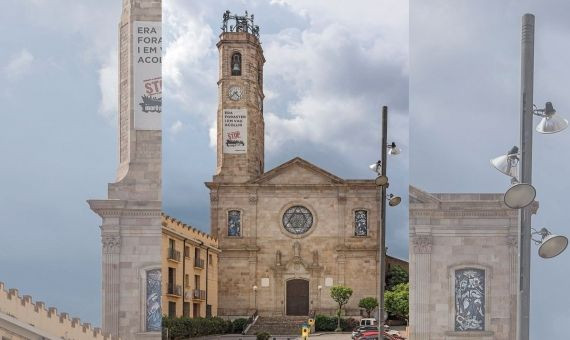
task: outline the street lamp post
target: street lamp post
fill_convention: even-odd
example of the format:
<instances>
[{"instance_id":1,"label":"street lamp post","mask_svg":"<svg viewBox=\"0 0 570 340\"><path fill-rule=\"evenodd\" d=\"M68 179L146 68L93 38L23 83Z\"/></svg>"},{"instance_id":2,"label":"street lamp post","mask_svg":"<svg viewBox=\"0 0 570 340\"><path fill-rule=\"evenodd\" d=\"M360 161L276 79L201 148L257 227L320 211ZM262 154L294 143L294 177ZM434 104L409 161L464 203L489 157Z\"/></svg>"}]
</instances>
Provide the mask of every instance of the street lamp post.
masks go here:
<instances>
[{"instance_id":1,"label":"street lamp post","mask_svg":"<svg viewBox=\"0 0 570 340\"><path fill-rule=\"evenodd\" d=\"M388 184L387 182L386 184L381 186L380 209L380 217L379 248L380 251L379 258L380 273L379 292L378 306L379 314L378 322L379 326L379 332L381 332L383 327L385 310L384 305L385 272L385 251L386 247L385 242L386 218L386 191ZM388 111L387 106L383 106L382 111L382 129L381 152L381 171L380 176L387 178L387 152L388 148L387 141ZM381 333L380 333L378 338L381 338Z\"/></svg>"},{"instance_id":2,"label":"street lamp post","mask_svg":"<svg viewBox=\"0 0 570 340\"><path fill-rule=\"evenodd\" d=\"M532 228L531 220L534 208L531 203L535 200L536 190L532 185L532 155L533 121L534 114L543 118L536 128L539 133L548 134L559 132L567 128L568 124L567 120L557 115L552 103L547 102L544 109L537 108L533 103L534 51L534 28L535 19L533 14L525 14L522 19L521 60L520 146L520 150L515 146L505 155L492 159L491 163L496 169L512 178L511 183L513 184L505 194L504 201L509 208L519 209L519 243L518 247L519 265L518 269L519 281L517 299L517 323L516 328L517 340L529 340L530 302L530 287L531 243L533 242L539 245L539 255L543 258L553 258L565 250L568 244L568 239L564 236L552 234L545 228L538 230ZM539 235L541 240L533 239L533 235ZM520 165L520 169L516 168Z\"/></svg>"},{"instance_id":3,"label":"street lamp post","mask_svg":"<svg viewBox=\"0 0 570 340\"><path fill-rule=\"evenodd\" d=\"M381 160L369 166L371 170L377 173L377 177L375 181L376 185L380 188L380 214L378 240L379 247L378 270L379 274L378 295L378 326L380 333L382 330L382 326L385 320L384 296L385 276L385 268L386 246L385 236L386 226L386 201L388 200L391 207L397 206L400 202L401 198L392 194L388 196L386 190L389 186L387 174L387 154L396 155L400 153L400 150L393 141L389 146L387 140L388 114L388 110L387 106L383 106L382 111L382 119L381 156Z\"/></svg>"},{"instance_id":4,"label":"street lamp post","mask_svg":"<svg viewBox=\"0 0 570 340\"><path fill-rule=\"evenodd\" d=\"M522 19L521 60L521 101L520 108L521 112L520 135L520 182L532 185L532 148L533 126L533 89L534 67L534 43L535 17L531 14L525 14ZM519 340L529 340L529 332L530 294L531 227L532 206L527 206L520 209L519 216L520 233L519 248L519 290L517 307L518 311L517 316L517 336Z\"/></svg>"},{"instance_id":5,"label":"street lamp post","mask_svg":"<svg viewBox=\"0 0 570 340\"><path fill-rule=\"evenodd\" d=\"M254 306L256 312L257 310L257 290L258 288L255 284L252 288L254 293Z\"/></svg>"}]
</instances>

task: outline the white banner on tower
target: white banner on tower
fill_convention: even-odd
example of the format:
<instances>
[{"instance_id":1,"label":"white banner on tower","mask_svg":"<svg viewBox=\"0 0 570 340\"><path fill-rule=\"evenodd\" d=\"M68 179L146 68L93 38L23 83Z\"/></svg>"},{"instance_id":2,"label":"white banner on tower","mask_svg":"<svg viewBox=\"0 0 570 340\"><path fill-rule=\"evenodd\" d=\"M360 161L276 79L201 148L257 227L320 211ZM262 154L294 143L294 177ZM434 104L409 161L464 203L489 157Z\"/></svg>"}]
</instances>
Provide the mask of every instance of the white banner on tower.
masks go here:
<instances>
[{"instance_id":1,"label":"white banner on tower","mask_svg":"<svg viewBox=\"0 0 570 340\"><path fill-rule=\"evenodd\" d=\"M134 128L138 130L161 130L162 95L162 70L161 66L162 58L162 45L161 22L151 21L135 21L133 24L133 77L134 95L133 99L134 115Z\"/></svg>"},{"instance_id":2,"label":"white banner on tower","mask_svg":"<svg viewBox=\"0 0 570 340\"><path fill-rule=\"evenodd\" d=\"M222 133L223 153L234 154L244 154L247 150L247 109L223 109L223 129Z\"/></svg>"}]
</instances>

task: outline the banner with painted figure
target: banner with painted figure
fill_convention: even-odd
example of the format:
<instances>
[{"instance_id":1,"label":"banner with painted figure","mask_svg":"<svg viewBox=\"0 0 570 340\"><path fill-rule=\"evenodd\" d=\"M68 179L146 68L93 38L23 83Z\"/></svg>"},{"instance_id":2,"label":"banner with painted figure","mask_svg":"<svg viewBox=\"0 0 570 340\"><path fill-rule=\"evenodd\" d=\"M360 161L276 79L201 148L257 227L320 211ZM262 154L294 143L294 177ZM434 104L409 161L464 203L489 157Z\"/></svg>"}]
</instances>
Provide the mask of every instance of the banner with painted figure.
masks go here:
<instances>
[{"instance_id":1,"label":"banner with painted figure","mask_svg":"<svg viewBox=\"0 0 570 340\"><path fill-rule=\"evenodd\" d=\"M223 152L230 154L242 154L247 152L247 109L224 109L223 114L223 129L222 133L223 147Z\"/></svg>"},{"instance_id":2,"label":"banner with painted figure","mask_svg":"<svg viewBox=\"0 0 570 340\"><path fill-rule=\"evenodd\" d=\"M161 130L162 90L162 46L161 23L153 21L135 21L133 24L133 71L134 101L133 105L134 109L134 127L138 130Z\"/></svg>"}]
</instances>

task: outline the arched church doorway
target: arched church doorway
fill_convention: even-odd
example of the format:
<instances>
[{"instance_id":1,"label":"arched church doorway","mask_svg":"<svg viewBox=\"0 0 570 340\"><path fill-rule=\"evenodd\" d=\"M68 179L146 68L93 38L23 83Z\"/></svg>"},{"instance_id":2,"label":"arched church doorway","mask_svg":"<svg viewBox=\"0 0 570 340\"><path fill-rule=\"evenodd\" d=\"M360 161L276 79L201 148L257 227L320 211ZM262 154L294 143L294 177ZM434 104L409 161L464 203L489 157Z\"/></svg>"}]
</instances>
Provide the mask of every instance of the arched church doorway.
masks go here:
<instances>
[{"instance_id":1,"label":"arched church doorway","mask_svg":"<svg viewBox=\"0 0 570 340\"><path fill-rule=\"evenodd\" d=\"M286 314L296 316L307 316L309 313L309 281L302 279L293 279L286 282Z\"/></svg>"}]
</instances>

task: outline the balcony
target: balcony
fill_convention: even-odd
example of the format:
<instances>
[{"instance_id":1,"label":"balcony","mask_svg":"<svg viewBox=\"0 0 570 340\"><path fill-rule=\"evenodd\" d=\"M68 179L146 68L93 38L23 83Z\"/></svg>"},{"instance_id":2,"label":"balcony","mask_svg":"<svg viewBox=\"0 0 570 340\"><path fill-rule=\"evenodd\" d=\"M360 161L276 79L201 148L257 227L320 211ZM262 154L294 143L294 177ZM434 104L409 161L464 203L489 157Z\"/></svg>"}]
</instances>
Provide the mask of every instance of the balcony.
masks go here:
<instances>
[{"instance_id":1,"label":"balcony","mask_svg":"<svg viewBox=\"0 0 570 340\"><path fill-rule=\"evenodd\" d=\"M192 299L195 300L206 300L206 291L202 290L193 290L192 293Z\"/></svg>"},{"instance_id":2,"label":"balcony","mask_svg":"<svg viewBox=\"0 0 570 340\"><path fill-rule=\"evenodd\" d=\"M176 250L172 248L168 248L167 259L175 261L180 262L180 251L176 251Z\"/></svg>"},{"instance_id":3,"label":"balcony","mask_svg":"<svg viewBox=\"0 0 570 340\"><path fill-rule=\"evenodd\" d=\"M194 265L195 268L198 268L203 269L204 267L204 260L199 258L195 258Z\"/></svg>"},{"instance_id":4,"label":"balcony","mask_svg":"<svg viewBox=\"0 0 570 340\"><path fill-rule=\"evenodd\" d=\"M167 294L179 297L182 296L182 287L179 285L175 285L171 283L168 283L167 288Z\"/></svg>"}]
</instances>

